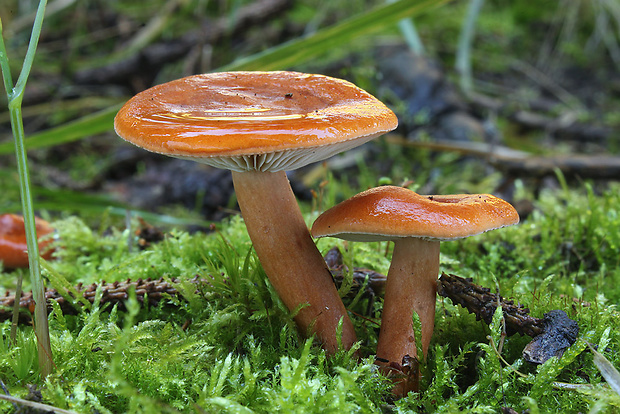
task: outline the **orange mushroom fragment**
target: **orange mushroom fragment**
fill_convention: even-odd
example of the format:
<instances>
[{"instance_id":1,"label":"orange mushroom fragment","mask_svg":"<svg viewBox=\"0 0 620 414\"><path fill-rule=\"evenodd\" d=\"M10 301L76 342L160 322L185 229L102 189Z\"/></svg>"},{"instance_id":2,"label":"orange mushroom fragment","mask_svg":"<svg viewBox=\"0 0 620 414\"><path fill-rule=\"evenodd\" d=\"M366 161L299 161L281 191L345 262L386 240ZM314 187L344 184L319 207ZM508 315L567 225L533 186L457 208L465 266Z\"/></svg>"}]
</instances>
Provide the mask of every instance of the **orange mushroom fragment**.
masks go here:
<instances>
[{"instance_id":1,"label":"orange mushroom fragment","mask_svg":"<svg viewBox=\"0 0 620 414\"><path fill-rule=\"evenodd\" d=\"M0 217L0 260L5 268L12 268L29 267L24 220L22 216L14 214L2 214ZM37 236L40 239L49 234L54 232L54 228L52 228L48 222L37 217L35 220ZM53 240L47 237L39 243L40 256L47 260L51 258L53 250L49 245Z\"/></svg>"},{"instance_id":2,"label":"orange mushroom fragment","mask_svg":"<svg viewBox=\"0 0 620 414\"><path fill-rule=\"evenodd\" d=\"M360 145L396 127L397 120L393 112L371 95L349 82L325 76L282 71L278 72L226 72L191 76L153 87L133 97L117 114L115 124L116 133L126 140L147 150L231 170L237 199L249 234L259 259L271 283L289 310L299 310L294 318L303 334L314 333L330 354L338 348L337 327L342 319L342 345L348 349L356 340L354 329L325 264L310 235L285 173Z\"/></svg>"},{"instance_id":3,"label":"orange mushroom fragment","mask_svg":"<svg viewBox=\"0 0 620 414\"><path fill-rule=\"evenodd\" d=\"M488 194L470 195L423 196L405 188L392 186L384 186L365 191L329 209L317 218L312 228L312 236L317 237L329 236L354 241L374 241L389 240L394 241L392 261L387 276L381 325L376 356L388 373L391 365L399 365L410 357L417 357L416 344L412 319L414 310L418 315L421 325L421 341L423 354L426 358L434 326L437 278L439 273L440 242L467 237L518 223L519 217L513 206L503 200ZM416 386L417 380L417 376L395 381L394 395L404 396Z\"/></svg>"}]
</instances>

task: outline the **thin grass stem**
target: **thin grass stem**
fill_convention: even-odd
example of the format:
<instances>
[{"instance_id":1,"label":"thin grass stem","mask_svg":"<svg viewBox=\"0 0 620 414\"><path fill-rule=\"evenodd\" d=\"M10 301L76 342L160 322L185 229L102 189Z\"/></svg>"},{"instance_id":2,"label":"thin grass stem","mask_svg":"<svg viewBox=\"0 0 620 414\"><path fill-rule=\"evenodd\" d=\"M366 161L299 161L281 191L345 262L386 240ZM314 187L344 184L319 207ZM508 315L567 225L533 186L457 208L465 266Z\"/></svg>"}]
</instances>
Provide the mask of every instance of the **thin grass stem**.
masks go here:
<instances>
[{"instance_id":1,"label":"thin grass stem","mask_svg":"<svg viewBox=\"0 0 620 414\"><path fill-rule=\"evenodd\" d=\"M3 27L1 17L0 20L0 68L2 72L4 85L7 96L10 100L11 95L13 92L13 82L9 63L9 59L7 54L3 36Z\"/></svg>"},{"instance_id":2,"label":"thin grass stem","mask_svg":"<svg viewBox=\"0 0 620 414\"><path fill-rule=\"evenodd\" d=\"M2 27L0 22L0 68L2 69L14 141L20 186L20 190L25 227L29 261L29 266L35 306L35 330L38 341L38 350L40 374L42 379L46 378L52 371L51 349L43 280L40 272L38 241L36 230L33 201L30 189L30 180L26 150L24 144L25 134L21 106L26 85L32 66L41 31L47 0L41 0L38 7L29 44L19 77L14 87L13 85L8 58L2 34Z\"/></svg>"}]
</instances>

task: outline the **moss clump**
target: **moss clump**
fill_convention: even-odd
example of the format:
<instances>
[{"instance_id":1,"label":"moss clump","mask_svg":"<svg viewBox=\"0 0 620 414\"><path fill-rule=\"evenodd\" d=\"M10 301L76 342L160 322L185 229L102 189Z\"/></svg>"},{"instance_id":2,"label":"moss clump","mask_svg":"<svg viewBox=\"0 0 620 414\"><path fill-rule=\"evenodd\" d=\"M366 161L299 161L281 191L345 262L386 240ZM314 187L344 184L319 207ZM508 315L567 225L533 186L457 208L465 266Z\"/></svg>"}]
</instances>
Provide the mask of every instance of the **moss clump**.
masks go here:
<instances>
[{"instance_id":1,"label":"moss clump","mask_svg":"<svg viewBox=\"0 0 620 414\"><path fill-rule=\"evenodd\" d=\"M536 317L552 309L564 309L580 326L579 340L559 358L553 358L537 368L524 362L520 354L529 337L502 337L501 311L497 313L490 328L444 298L438 303L435 334L427 362L422 362L423 384L421 393L390 403L390 383L372 365L382 301L379 297L366 317L367 298L359 297L350 304L360 341L361 362L344 350L328 360L319 345L300 337L288 312L277 297L253 253L242 220L234 216L209 234L170 230L163 241L140 250L133 232L111 228L94 231L74 216L54 223L59 233L57 258L43 266L51 285L57 288L82 283L161 277L175 284L181 294L152 306L141 306L133 293L122 306L111 306L99 300L76 315L64 315L56 305L49 317L56 370L40 387L45 403L82 412L120 413L157 412L346 412L451 412L458 410L495 413L501 407L542 412L571 412L617 406L618 398L609 392L585 345L592 342L617 367L619 316L612 304L618 302L618 235L605 229L618 228L620 193L613 185L598 195L590 185L581 190L542 195L535 212L518 226L442 246L442 269L473 278L482 285L499 287L501 293L529 306ZM37 382L36 339L30 327L20 327L15 346L9 346L9 323L0 325L0 376L13 396L24 396L29 392L25 384ZM322 241L318 245L324 253L335 244L343 248L345 263L386 272L389 265L390 245ZM0 402L1 409L10 411L12 405ZM196 289L195 276L203 280Z\"/></svg>"}]
</instances>

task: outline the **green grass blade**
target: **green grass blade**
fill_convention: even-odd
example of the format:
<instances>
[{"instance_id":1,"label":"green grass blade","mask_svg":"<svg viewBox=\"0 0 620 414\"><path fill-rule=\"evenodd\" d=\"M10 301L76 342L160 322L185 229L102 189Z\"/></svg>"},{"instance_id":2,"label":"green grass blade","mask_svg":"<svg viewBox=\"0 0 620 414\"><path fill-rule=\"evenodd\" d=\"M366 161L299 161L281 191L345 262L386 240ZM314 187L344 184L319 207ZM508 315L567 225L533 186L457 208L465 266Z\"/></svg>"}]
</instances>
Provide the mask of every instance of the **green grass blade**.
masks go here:
<instances>
[{"instance_id":1,"label":"green grass blade","mask_svg":"<svg viewBox=\"0 0 620 414\"><path fill-rule=\"evenodd\" d=\"M0 68L2 73L4 85L5 90L8 98L11 96L13 88L13 83L9 61L4 40L4 36L0 36ZM3 34L3 27L1 17L0 20L0 34Z\"/></svg>"},{"instance_id":2,"label":"green grass blade","mask_svg":"<svg viewBox=\"0 0 620 414\"><path fill-rule=\"evenodd\" d=\"M451 0L401 0L396 2L382 5L366 13L356 16L307 36L287 42L262 52L236 61L219 69L223 71L240 70L275 70L288 68L309 60L329 50L343 45L358 37L376 32L396 24L403 18L415 16L446 3Z\"/></svg>"},{"instance_id":3,"label":"green grass blade","mask_svg":"<svg viewBox=\"0 0 620 414\"><path fill-rule=\"evenodd\" d=\"M366 13L354 17L305 37L299 38L269 49L265 51L236 61L218 69L222 71L229 70L272 70L281 69L303 63L335 47L341 46L360 36L371 34L396 24L403 18L417 15L446 3L451 0L401 0L396 2L380 6ZM57 127L31 135L25 142L26 149L34 149L43 148L79 140L89 136L111 130L113 126L113 119L122 104L118 104ZM0 143L0 155L9 153L14 149L11 142Z\"/></svg>"},{"instance_id":4,"label":"green grass blade","mask_svg":"<svg viewBox=\"0 0 620 414\"><path fill-rule=\"evenodd\" d=\"M103 132L110 131L113 127L113 120L121 105L119 104L88 115L71 122L32 135L24 141L26 149L34 149L48 147L75 141ZM9 153L13 151L13 147L12 142L0 143L0 155Z\"/></svg>"},{"instance_id":5,"label":"green grass blade","mask_svg":"<svg viewBox=\"0 0 620 414\"><path fill-rule=\"evenodd\" d=\"M43 21L47 4L47 0L41 0L38 5L29 42L28 47L19 76L15 84L12 98L9 105L21 105L21 101L29 75L31 70L39 40Z\"/></svg>"},{"instance_id":6,"label":"green grass blade","mask_svg":"<svg viewBox=\"0 0 620 414\"><path fill-rule=\"evenodd\" d=\"M35 221L33 201L30 189L30 181L26 150L24 143L25 135L21 107L26 83L31 70L33 61L41 31L47 0L40 0L37 10L29 43L20 74L15 86L10 85L11 79L10 73L5 73L6 70L10 70L4 42L4 35L0 23L0 61L4 79L14 143L19 179L20 191L25 228L30 275L35 306L34 313L34 325L38 346L38 354L40 374L43 380L52 372L53 366L43 279L40 270L38 242Z\"/></svg>"},{"instance_id":7,"label":"green grass blade","mask_svg":"<svg viewBox=\"0 0 620 414\"><path fill-rule=\"evenodd\" d=\"M587 345L594 356L593 361L603 377L612 389L618 394L620 394L620 373L613 365L605 356L598 352L589 344Z\"/></svg>"},{"instance_id":8,"label":"green grass blade","mask_svg":"<svg viewBox=\"0 0 620 414\"><path fill-rule=\"evenodd\" d=\"M177 226L199 226L207 228L213 223L211 221L190 217L186 218L157 213L136 209L131 206L120 203L106 197L66 190L55 189L51 190L35 187L32 192L36 199L37 208L44 210L55 211L74 212L78 214L83 214L90 213L101 214L108 213L115 216L124 217L128 211L134 216L138 216L150 223ZM17 211L21 208L21 204L10 202L0 203L1 211Z\"/></svg>"}]
</instances>

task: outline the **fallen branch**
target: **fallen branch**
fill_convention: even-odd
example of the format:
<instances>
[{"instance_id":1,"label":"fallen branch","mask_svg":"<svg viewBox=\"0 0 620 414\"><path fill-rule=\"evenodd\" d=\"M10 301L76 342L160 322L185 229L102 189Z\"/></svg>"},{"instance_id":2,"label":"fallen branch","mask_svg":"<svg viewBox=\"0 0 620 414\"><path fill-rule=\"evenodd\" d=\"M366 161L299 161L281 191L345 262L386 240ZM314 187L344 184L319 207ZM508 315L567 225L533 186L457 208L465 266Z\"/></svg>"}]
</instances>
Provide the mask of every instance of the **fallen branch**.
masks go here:
<instances>
[{"instance_id":1,"label":"fallen branch","mask_svg":"<svg viewBox=\"0 0 620 414\"><path fill-rule=\"evenodd\" d=\"M93 305L98 289L102 290L100 304L123 305L128 298L130 289L135 289L136 298L141 304L146 300L152 306L156 306L164 299L179 295L178 289L174 286L177 280L168 281L161 279L138 279L134 281L129 280L110 283L102 282L88 285L78 284L74 289L82 298L75 298L68 292L62 293L53 288L46 289L45 296L48 303L52 300L58 303L63 313L69 315L79 312L85 300ZM361 289L365 290L362 295L372 298L383 293L386 277L381 274L368 269L356 268L353 271L352 285L346 296L351 299L355 298ZM326 260L334 277L334 281L339 288L344 280L347 269L343 266L341 253L333 249L326 256ZM19 306L22 311L19 316L19 323L30 323L34 302L31 291L22 295L19 302ZM6 292L5 296L0 298L0 321L11 319L15 297L13 293ZM209 280L196 277L190 281L196 284L209 284ZM48 311L52 310L52 306L48 304Z\"/></svg>"},{"instance_id":2,"label":"fallen branch","mask_svg":"<svg viewBox=\"0 0 620 414\"><path fill-rule=\"evenodd\" d=\"M563 310L552 310L544 314L542 319L531 317L528 309L520 305L515 305L512 300L506 300L499 295L491 293L490 289L473 284L471 279L467 279L451 274L442 273L438 285L438 295L450 298L455 303L460 305L475 315L477 320L482 320L490 324L498 305L501 304L507 335L518 333L533 337L532 341L526 345L522 353L523 358L528 362L536 364L541 364L554 356L561 357L566 349L576 342L579 331L579 327L577 323L569 318Z\"/></svg>"},{"instance_id":3,"label":"fallen branch","mask_svg":"<svg viewBox=\"0 0 620 414\"><path fill-rule=\"evenodd\" d=\"M73 414L77 414L77 412L63 409L55 407L50 405L27 400L15 397L8 395L0 394L0 399L11 402L11 403L25 406L43 413ZM28 412L34 412L33 410Z\"/></svg>"},{"instance_id":4,"label":"fallen branch","mask_svg":"<svg viewBox=\"0 0 620 414\"><path fill-rule=\"evenodd\" d=\"M529 316L529 309L491 293L490 289L473 284L471 279L467 279L454 275L443 273L438 281L438 294L451 300L476 315L476 319L490 324L498 305L501 305L508 335L518 334L532 336L533 340L524 348L523 356L526 361L539 364L554 356L560 356L566 348L575 342L580 328L562 310L554 310L547 313L540 319ZM179 296L179 292L174 286L175 281L169 282L162 279L155 280L150 279L109 283L92 284L87 286L78 285L75 290L83 298L74 298L68 293L62 294L54 289L46 289L46 299L56 301L64 314L76 314L82 306L83 301L94 302L98 290L102 291L100 304L123 305L128 298L130 289L135 289L136 298L141 304L145 301L154 306L169 297ZM376 296L384 291L386 279L384 275L368 269L354 268L351 288L347 296L351 300L360 293L372 302ZM346 270L342 263L340 253L335 247L325 256L338 288L342 284ZM27 293L20 298L20 323L29 323L34 305L32 293ZM15 298L8 293L5 297L0 298L0 321L10 319ZM209 284L209 280L196 277L190 281L196 284ZM53 308L48 305L48 312Z\"/></svg>"},{"instance_id":5,"label":"fallen branch","mask_svg":"<svg viewBox=\"0 0 620 414\"><path fill-rule=\"evenodd\" d=\"M543 177L555 174L556 169L561 171L565 177L573 178L575 177L601 179L617 179L620 175L620 156L602 155L578 155L540 156L498 145L479 142L436 141L432 142L411 141L399 136L389 135L387 141L394 144L411 147L422 148L438 151L449 151L482 158L494 167L507 174L517 176Z\"/></svg>"},{"instance_id":6,"label":"fallen branch","mask_svg":"<svg viewBox=\"0 0 620 414\"><path fill-rule=\"evenodd\" d=\"M149 304L154 306L166 298L180 294L174 285L176 281L168 282L162 278L157 280L149 279L108 283L104 282L88 285L78 284L75 289L87 302L94 303L97 289L101 290L101 304L123 304L128 298L129 289L135 289L137 300L142 303L147 300ZM490 324L498 301L497 296L488 289L474 284L470 280L443 273L438 282L438 294L448 298L475 314L478 319ZM506 320L508 335L519 333L534 337L543 331L543 320L531 317L528 309L499 297ZM386 276L368 269L355 268L353 282L348 297L353 298L362 288L371 290L372 295L381 295L385 286ZM80 300L71 297L69 293L61 293L52 288L48 288L45 295L48 302L52 300L57 301L64 314L76 314L81 307ZM325 256L336 283L339 288L344 279L343 272L345 272L338 251L333 249ZM11 319L12 309L15 299L8 291L0 300L0 320ZM31 292L24 294L20 300L20 308L24 311L20 316L20 322L27 322L30 318L28 310L33 309L34 303ZM197 284L209 283L207 279L196 278L191 281Z\"/></svg>"},{"instance_id":7,"label":"fallen branch","mask_svg":"<svg viewBox=\"0 0 620 414\"><path fill-rule=\"evenodd\" d=\"M489 325L497 308L497 304L501 303L502 309L506 323L506 334L511 335L517 333L535 337L543 332L543 319L535 318L529 315L529 309L519 305L515 305L512 300L506 300L496 294L491 293L490 289L474 284L471 279L466 279L452 274L442 273L438 285L438 295L451 299L453 303L460 305L476 316L476 320L482 320Z\"/></svg>"},{"instance_id":8,"label":"fallen branch","mask_svg":"<svg viewBox=\"0 0 620 414\"><path fill-rule=\"evenodd\" d=\"M75 289L84 299L92 304L95 300L97 289L100 288L102 294L100 303L121 304L128 300L130 288L135 290L137 300L141 303L146 299L150 305L155 305L168 296L178 296L178 291L173 284L162 279L157 280L147 279L129 280L122 282L92 284L85 286L79 283ZM71 298L69 292L62 294L54 288L46 288L45 297L48 303L52 300L56 301L64 314L76 314L81 307L79 299ZM19 305L22 310L19 320L20 323L28 323L31 319L31 313L34 308L34 300L31 292L27 292L20 298ZM12 307L16 298L8 292L0 300L0 321L12 318ZM52 306L48 305L48 312L52 310ZM198 279L193 280L198 283Z\"/></svg>"}]
</instances>

